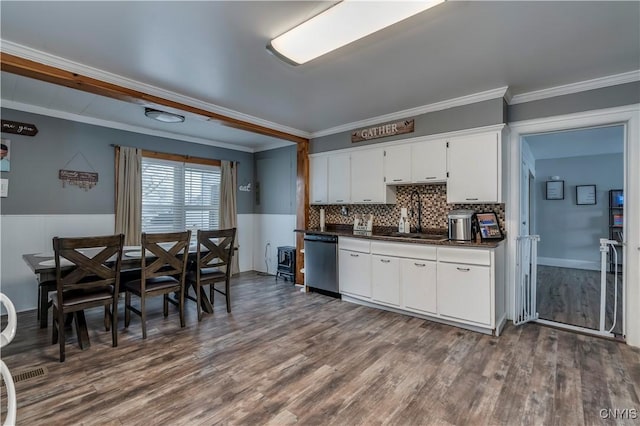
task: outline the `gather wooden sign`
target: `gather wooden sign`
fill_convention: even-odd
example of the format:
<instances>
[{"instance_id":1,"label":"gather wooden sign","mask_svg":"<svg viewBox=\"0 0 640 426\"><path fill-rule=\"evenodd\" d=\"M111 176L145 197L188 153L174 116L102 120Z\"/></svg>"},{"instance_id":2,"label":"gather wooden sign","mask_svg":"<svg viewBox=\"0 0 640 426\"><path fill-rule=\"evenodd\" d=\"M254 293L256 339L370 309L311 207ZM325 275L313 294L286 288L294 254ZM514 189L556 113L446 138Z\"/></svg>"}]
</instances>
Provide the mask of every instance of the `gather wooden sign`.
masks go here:
<instances>
[{"instance_id":1,"label":"gather wooden sign","mask_svg":"<svg viewBox=\"0 0 640 426\"><path fill-rule=\"evenodd\" d=\"M352 132L351 137L352 143L396 135L414 132L414 119L405 120L407 119L387 123L371 127L356 130Z\"/></svg>"}]
</instances>

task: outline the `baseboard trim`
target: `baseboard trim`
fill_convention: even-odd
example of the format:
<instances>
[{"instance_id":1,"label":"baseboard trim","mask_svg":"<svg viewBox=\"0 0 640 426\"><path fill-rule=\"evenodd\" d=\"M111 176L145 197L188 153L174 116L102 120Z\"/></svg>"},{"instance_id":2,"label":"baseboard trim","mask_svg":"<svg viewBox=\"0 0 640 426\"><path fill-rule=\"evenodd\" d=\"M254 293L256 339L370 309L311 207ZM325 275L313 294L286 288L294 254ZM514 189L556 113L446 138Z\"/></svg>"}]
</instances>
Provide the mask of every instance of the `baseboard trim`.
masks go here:
<instances>
[{"instance_id":1,"label":"baseboard trim","mask_svg":"<svg viewBox=\"0 0 640 426\"><path fill-rule=\"evenodd\" d=\"M601 266L600 262L578 260L576 259L564 259L558 258L538 257L537 261L538 265L560 267L576 269L588 270L592 270L599 271Z\"/></svg>"}]
</instances>

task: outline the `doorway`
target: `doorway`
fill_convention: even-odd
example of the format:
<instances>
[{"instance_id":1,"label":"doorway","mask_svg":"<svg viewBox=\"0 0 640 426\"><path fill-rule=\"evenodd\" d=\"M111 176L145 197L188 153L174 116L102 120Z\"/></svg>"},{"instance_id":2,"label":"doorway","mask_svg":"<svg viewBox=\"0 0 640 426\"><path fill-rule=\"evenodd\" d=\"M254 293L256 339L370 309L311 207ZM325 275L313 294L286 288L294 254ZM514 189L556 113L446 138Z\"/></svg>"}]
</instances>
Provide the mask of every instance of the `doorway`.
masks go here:
<instances>
[{"instance_id":1,"label":"doorway","mask_svg":"<svg viewBox=\"0 0 640 426\"><path fill-rule=\"evenodd\" d=\"M525 135L522 140L523 152L523 181L522 202L523 232L540 236L535 267L538 320L593 331L605 331L618 336L622 335L623 290L622 255L624 204L612 205L620 200L612 194L623 194L624 178L624 145L625 129L622 124L538 134ZM614 255L618 253L618 268L614 268ZM601 240L613 240L601 249ZM604 323L600 317L604 311Z\"/></svg>"},{"instance_id":2,"label":"doorway","mask_svg":"<svg viewBox=\"0 0 640 426\"><path fill-rule=\"evenodd\" d=\"M510 140L508 155L509 196L507 200L508 270L508 293L511 315L515 324L531 321L546 322L538 317L536 276L529 285L523 278L523 271L527 270L522 261L521 240L526 240L527 235L522 234L524 213L522 196L524 180L523 163L526 148L523 142L526 136L583 129L621 125L624 130L623 176L624 182L622 189L625 195L622 235L623 234L622 272L619 277L622 282L621 337L634 346L640 346L640 312L633 308L640 303L640 230L640 168L636 165L640 163L640 107L636 105L627 106L510 123ZM559 327L606 336L613 336L603 326L596 330L557 323ZM534 232L538 231L540 224L533 220L531 225ZM576 191L575 186L571 188L563 188L567 191ZM529 295L525 293L527 289L533 289ZM536 175L536 179L543 177ZM558 184L551 185L557 188ZM606 313L601 317L606 318Z\"/></svg>"}]
</instances>

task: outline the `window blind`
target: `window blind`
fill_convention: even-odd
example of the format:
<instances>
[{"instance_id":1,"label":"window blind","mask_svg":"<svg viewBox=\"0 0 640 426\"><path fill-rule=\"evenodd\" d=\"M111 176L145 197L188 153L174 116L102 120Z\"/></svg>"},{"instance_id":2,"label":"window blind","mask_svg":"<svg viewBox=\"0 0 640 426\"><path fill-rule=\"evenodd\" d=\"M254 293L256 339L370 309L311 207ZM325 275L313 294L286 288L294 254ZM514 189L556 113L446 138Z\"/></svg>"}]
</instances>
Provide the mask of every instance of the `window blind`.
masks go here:
<instances>
[{"instance_id":1,"label":"window blind","mask_svg":"<svg viewBox=\"0 0 640 426\"><path fill-rule=\"evenodd\" d=\"M153 158L142 157L142 231L147 233L166 232L178 232L190 229L194 235L197 229L218 229L219 223L220 181L221 174L219 167L172 161Z\"/></svg>"}]
</instances>

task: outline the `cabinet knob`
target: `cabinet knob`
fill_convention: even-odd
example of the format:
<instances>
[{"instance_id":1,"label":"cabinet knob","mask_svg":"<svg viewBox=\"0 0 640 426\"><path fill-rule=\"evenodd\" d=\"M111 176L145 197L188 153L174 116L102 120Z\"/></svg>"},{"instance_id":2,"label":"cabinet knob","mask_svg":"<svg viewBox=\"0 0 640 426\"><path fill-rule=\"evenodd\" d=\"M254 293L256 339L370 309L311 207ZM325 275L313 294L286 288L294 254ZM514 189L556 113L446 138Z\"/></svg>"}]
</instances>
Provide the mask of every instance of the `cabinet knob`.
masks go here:
<instances>
[{"instance_id":1,"label":"cabinet knob","mask_svg":"<svg viewBox=\"0 0 640 426\"><path fill-rule=\"evenodd\" d=\"M457 267L456 269L462 272L466 272L470 271L470 268L465 268Z\"/></svg>"}]
</instances>

